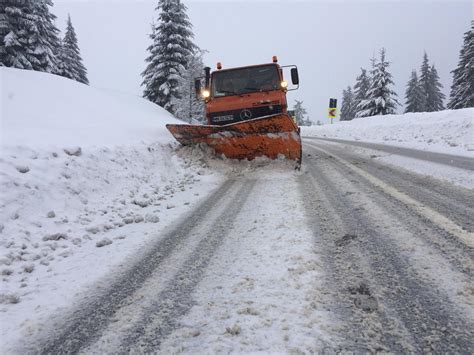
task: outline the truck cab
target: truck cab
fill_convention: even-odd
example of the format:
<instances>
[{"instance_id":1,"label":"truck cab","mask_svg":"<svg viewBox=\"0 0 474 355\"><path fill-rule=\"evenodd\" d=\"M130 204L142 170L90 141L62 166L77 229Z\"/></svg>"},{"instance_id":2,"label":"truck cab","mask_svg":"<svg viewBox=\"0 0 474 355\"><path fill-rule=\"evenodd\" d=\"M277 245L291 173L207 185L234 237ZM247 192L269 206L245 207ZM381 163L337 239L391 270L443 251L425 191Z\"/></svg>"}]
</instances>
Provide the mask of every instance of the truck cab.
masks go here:
<instances>
[{"instance_id":1,"label":"truck cab","mask_svg":"<svg viewBox=\"0 0 474 355\"><path fill-rule=\"evenodd\" d=\"M282 67L277 62L275 56L272 63L235 68L222 70L221 64L216 65L218 69L210 74L210 69L206 68L206 81L204 89L200 90L200 81L196 88L204 98L206 102L206 117L209 125L225 125L276 114L287 114L287 106L286 93L288 89L288 83L284 80ZM292 83L297 86L299 83L297 70L295 66L291 66Z\"/></svg>"}]
</instances>

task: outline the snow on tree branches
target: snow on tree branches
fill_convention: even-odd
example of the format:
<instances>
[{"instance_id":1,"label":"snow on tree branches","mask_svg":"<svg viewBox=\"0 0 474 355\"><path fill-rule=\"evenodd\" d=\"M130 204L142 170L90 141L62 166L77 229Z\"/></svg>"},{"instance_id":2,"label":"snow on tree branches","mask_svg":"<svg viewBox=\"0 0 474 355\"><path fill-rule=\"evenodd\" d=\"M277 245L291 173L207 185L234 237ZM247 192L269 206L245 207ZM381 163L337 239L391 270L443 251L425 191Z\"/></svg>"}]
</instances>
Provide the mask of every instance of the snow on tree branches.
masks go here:
<instances>
[{"instance_id":1,"label":"snow on tree branches","mask_svg":"<svg viewBox=\"0 0 474 355\"><path fill-rule=\"evenodd\" d=\"M82 82L87 82L85 69L80 61L79 50L77 46L77 39L72 24L68 23L68 28L65 39L66 52L63 51L59 37L59 31L55 25L56 16L49 11L53 4L52 0L38 0L34 1L16 0L3 0L0 5L0 65L22 69L27 69L63 75L73 79L72 75L65 75L65 61L75 60L79 59L79 65L74 64L78 74L74 78Z\"/></svg>"},{"instance_id":2,"label":"snow on tree branches","mask_svg":"<svg viewBox=\"0 0 474 355\"><path fill-rule=\"evenodd\" d=\"M300 126L311 126L313 123L310 119L305 117L307 114L307 110L303 106L303 101L295 100L295 104L293 108L294 113L296 120L297 125Z\"/></svg>"},{"instance_id":3,"label":"snow on tree branches","mask_svg":"<svg viewBox=\"0 0 474 355\"><path fill-rule=\"evenodd\" d=\"M443 87L439 81L439 77L436 69L433 63L430 69L429 76L430 83L430 87L431 91L427 97L427 112L438 111L445 109L443 103L445 96L441 91L442 86Z\"/></svg>"},{"instance_id":4,"label":"snow on tree branches","mask_svg":"<svg viewBox=\"0 0 474 355\"><path fill-rule=\"evenodd\" d=\"M349 87L348 85L347 90L343 90L343 93L341 109L340 121L345 121L352 120L355 116L354 95L352 90L350 86Z\"/></svg>"},{"instance_id":5,"label":"snow on tree branches","mask_svg":"<svg viewBox=\"0 0 474 355\"><path fill-rule=\"evenodd\" d=\"M420 72L419 84L423 91L424 97L424 106L422 110L424 112L431 112L438 111L444 109L443 102L445 95L441 91L442 86L439 81L439 77L435 68L434 65L429 65L428 55L425 51Z\"/></svg>"},{"instance_id":6,"label":"snow on tree branches","mask_svg":"<svg viewBox=\"0 0 474 355\"><path fill-rule=\"evenodd\" d=\"M369 90L367 92L367 99L362 102L361 103L358 108L358 117L364 117L368 116L392 114L396 113L396 106L399 104L396 98L397 94L389 87L395 83L393 83L392 76L387 70L390 64L389 62L385 60L385 50L383 47L380 52L380 61L376 63L375 59L372 60L371 83Z\"/></svg>"},{"instance_id":7,"label":"snow on tree branches","mask_svg":"<svg viewBox=\"0 0 474 355\"><path fill-rule=\"evenodd\" d=\"M361 103L367 99L367 92L370 87L370 79L365 69L361 68L361 74L356 78L356 82L354 86L354 90L353 107L355 113L355 117L362 117L359 112L359 108L361 105Z\"/></svg>"},{"instance_id":8,"label":"snow on tree branches","mask_svg":"<svg viewBox=\"0 0 474 355\"><path fill-rule=\"evenodd\" d=\"M194 79L203 77L204 71L203 56L205 51L198 49L188 58L188 67L182 74L179 84L178 90L181 96L180 98L173 98L173 104L176 109L175 116L178 118L191 123L194 120L204 123L207 122L205 116L205 107L204 102L200 97L196 97L194 86Z\"/></svg>"},{"instance_id":9,"label":"snow on tree branches","mask_svg":"<svg viewBox=\"0 0 474 355\"><path fill-rule=\"evenodd\" d=\"M33 7L32 3L21 0L8 0L0 2L0 63L4 66L22 69L33 69L33 65L38 66L40 63L35 52L35 46L31 43L31 39L36 35L36 16L33 12Z\"/></svg>"},{"instance_id":10,"label":"snow on tree branches","mask_svg":"<svg viewBox=\"0 0 474 355\"><path fill-rule=\"evenodd\" d=\"M471 29L464 34L464 42L459 55L459 62L457 68L452 71L453 75L453 83L451 87L450 100L447 106L450 109L457 109L470 107L474 107L474 21L471 21Z\"/></svg>"},{"instance_id":11,"label":"snow on tree branches","mask_svg":"<svg viewBox=\"0 0 474 355\"><path fill-rule=\"evenodd\" d=\"M152 32L150 36L152 43L148 48L150 55L146 58L146 62L149 63L142 74L143 78L142 86L144 86L144 97L161 106L173 114L177 111L175 100L181 98L179 88L184 71L189 67L189 59L197 47L192 41L193 35L191 30L192 26L186 13L187 7L179 0L159 0L156 10L160 12L157 24L152 25Z\"/></svg>"},{"instance_id":12,"label":"snow on tree branches","mask_svg":"<svg viewBox=\"0 0 474 355\"><path fill-rule=\"evenodd\" d=\"M58 38L59 32L54 23L56 16L49 12L49 7L53 6L52 0L41 0L37 1L33 1L33 12L36 16L35 26L37 31L35 36L30 37L35 49L35 53L39 61L39 65L33 64L33 70L42 71L52 73L57 73L57 54L60 45L59 36Z\"/></svg>"},{"instance_id":13,"label":"snow on tree branches","mask_svg":"<svg viewBox=\"0 0 474 355\"><path fill-rule=\"evenodd\" d=\"M406 103L405 113L412 112L423 112L426 105L426 100L423 89L420 84L418 78L416 70L413 70L409 81L407 85L406 94Z\"/></svg>"},{"instance_id":14,"label":"snow on tree branches","mask_svg":"<svg viewBox=\"0 0 474 355\"><path fill-rule=\"evenodd\" d=\"M77 37L69 14L68 16L67 26L65 35L58 53L58 74L64 77L72 79L85 84L89 84L87 77L87 71L82 62Z\"/></svg>"}]
</instances>

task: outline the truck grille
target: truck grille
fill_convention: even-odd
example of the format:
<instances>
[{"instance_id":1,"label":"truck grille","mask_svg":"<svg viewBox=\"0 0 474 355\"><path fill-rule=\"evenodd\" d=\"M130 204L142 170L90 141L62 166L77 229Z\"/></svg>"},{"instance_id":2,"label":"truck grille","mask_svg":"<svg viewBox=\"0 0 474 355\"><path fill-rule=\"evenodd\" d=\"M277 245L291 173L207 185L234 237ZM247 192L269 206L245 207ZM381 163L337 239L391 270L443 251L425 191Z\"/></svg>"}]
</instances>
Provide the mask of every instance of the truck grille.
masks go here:
<instances>
[{"instance_id":1,"label":"truck grille","mask_svg":"<svg viewBox=\"0 0 474 355\"><path fill-rule=\"evenodd\" d=\"M277 114L282 112L282 105L269 105L267 106L263 106L252 108L243 109L227 111L216 112L210 113L211 124L216 125L223 125L247 120L265 116L270 115Z\"/></svg>"}]
</instances>

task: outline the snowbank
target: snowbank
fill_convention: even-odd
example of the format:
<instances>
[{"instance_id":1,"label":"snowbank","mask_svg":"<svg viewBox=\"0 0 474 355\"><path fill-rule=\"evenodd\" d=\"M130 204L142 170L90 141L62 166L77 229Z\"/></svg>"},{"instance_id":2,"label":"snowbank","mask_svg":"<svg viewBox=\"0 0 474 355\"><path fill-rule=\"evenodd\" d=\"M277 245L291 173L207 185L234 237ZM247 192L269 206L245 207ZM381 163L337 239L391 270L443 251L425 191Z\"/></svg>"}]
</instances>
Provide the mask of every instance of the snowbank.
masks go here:
<instances>
[{"instance_id":1,"label":"snowbank","mask_svg":"<svg viewBox=\"0 0 474 355\"><path fill-rule=\"evenodd\" d=\"M431 113L412 113L400 115L377 116L357 119L350 121L344 121L329 125L306 127L302 127L302 136L334 138L379 143L386 143L387 145L402 146L416 149L432 151L458 155L474 156L474 108L455 110L448 110Z\"/></svg>"},{"instance_id":2,"label":"snowbank","mask_svg":"<svg viewBox=\"0 0 474 355\"><path fill-rule=\"evenodd\" d=\"M171 142L172 138L164 126L167 123L175 123L180 122L162 108L144 99L88 86L62 77L39 72L26 71L1 67L2 89L1 95L2 109L2 145L54 149L77 145L82 147L95 146L127 145L142 142L150 143L159 141L163 143Z\"/></svg>"},{"instance_id":3,"label":"snowbank","mask_svg":"<svg viewBox=\"0 0 474 355\"><path fill-rule=\"evenodd\" d=\"M63 78L48 74L0 67L1 84L0 229L0 270L1 280L0 301L2 344L0 353L11 353L12 346L23 338L33 336L52 313L74 302L74 298L136 251L146 247L148 239L160 237L160 232L218 185L222 177L210 171L204 155L195 150L179 149L165 127L166 123L179 121L158 106L140 98L91 87Z\"/></svg>"}]
</instances>

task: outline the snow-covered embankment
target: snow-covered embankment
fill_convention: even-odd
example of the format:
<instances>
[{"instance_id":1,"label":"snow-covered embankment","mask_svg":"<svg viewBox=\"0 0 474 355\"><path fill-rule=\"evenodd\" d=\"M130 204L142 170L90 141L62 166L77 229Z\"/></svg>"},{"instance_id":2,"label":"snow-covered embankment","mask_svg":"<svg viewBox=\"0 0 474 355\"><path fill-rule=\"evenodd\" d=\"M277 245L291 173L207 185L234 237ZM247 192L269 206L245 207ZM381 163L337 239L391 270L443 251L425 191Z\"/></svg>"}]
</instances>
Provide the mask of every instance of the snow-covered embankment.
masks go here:
<instances>
[{"instance_id":1,"label":"snow-covered embankment","mask_svg":"<svg viewBox=\"0 0 474 355\"><path fill-rule=\"evenodd\" d=\"M2 281L0 293L0 311L2 315L2 349L7 352L10 345L25 336L34 334L48 314L68 305L80 290L100 278L134 252L146 246L147 240L159 237L160 232L172 220L187 210L220 182L221 176L209 171L204 160L190 155L200 153L183 150L176 155L174 140L165 127L166 123L178 122L173 116L155 105L140 98L94 88L63 78L48 74L0 67L1 82L0 233L0 270Z\"/></svg>"},{"instance_id":2,"label":"snow-covered embankment","mask_svg":"<svg viewBox=\"0 0 474 355\"><path fill-rule=\"evenodd\" d=\"M388 146L408 148L429 152L433 152L465 157L474 158L474 108L427 113L412 113L401 115L393 115L369 117L340 122L330 125L302 127L302 137L313 137L326 138L382 144ZM396 149L387 148L383 151L374 146L366 145L362 146L349 143L351 150L374 159L412 171L457 185L468 188L474 188L474 178L471 170L440 164L427 160L418 159L398 153ZM429 158L430 154L423 155Z\"/></svg>"},{"instance_id":3,"label":"snow-covered embankment","mask_svg":"<svg viewBox=\"0 0 474 355\"><path fill-rule=\"evenodd\" d=\"M474 108L467 109L450 110L428 113L412 113L401 115L395 115L377 116L355 119L351 121L345 121L320 126L302 127L302 136L332 138L378 143L449 154L474 156Z\"/></svg>"}]
</instances>

